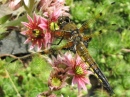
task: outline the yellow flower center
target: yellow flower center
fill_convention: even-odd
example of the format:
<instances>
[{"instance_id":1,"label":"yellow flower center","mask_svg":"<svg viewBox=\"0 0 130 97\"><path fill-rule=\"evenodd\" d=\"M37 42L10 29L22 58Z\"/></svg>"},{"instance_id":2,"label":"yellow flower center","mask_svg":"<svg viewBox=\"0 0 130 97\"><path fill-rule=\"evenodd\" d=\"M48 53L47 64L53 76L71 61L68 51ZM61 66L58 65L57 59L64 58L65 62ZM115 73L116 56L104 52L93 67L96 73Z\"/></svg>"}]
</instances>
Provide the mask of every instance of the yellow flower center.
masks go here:
<instances>
[{"instance_id":1,"label":"yellow flower center","mask_svg":"<svg viewBox=\"0 0 130 97\"><path fill-rule=\"evenodd\" d=\"M59 29L58 25L56 24L58 23L53 22L51 23L50 24L50 29L51 31L55 31Z\"/></svg>"},{"instance_id":2,"label":"yellow flower center","mask_svg":"<svg viewBox=\"0 0 130 97\"><path fill-rule=\"evenodd\" d=\"M41 30L35 29L31 32L33 32L34 37L36 37L36 38L40 36L41 32L39 31Z\"/></svg>"},{"instance_id":3,"label":"yellow flower center","mask_svg":"<svg viewBox=\"0 0 130 97\"><path fill-rule=\"evenodd\" d=\"M52 79L52 85L55 86L59 87L61 84L61 83L60 79L59 79L55 77Z\"/></svg>"},{"instance_id":4,"label":"yellow flower center","mask_svg":"<svg viewBox=\"0 0 130 97\"><path fill-rule=\"evenodd\" d=\"M76 66L75 71L76 74L81 75L83 74L83 70L80 66Z\"/></svg>"}]
</instances>

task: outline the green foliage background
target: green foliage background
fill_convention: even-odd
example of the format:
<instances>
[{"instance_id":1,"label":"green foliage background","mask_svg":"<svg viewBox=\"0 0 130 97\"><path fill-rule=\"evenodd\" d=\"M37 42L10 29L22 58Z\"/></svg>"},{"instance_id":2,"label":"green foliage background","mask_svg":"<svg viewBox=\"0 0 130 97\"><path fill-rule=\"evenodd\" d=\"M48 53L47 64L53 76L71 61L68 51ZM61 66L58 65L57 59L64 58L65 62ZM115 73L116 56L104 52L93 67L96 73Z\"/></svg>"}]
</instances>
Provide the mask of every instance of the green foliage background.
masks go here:
<instances>
[{"instance_id":1,"label":"green foliage background","mask_svg":"<svg viewBox=\"0 0 130 97\"><path fill-rule=\"evenodd\" d=\"M90 32L91 31L95 33L100 32L103 34L93 37L92 41L89 43L89 47L88 48L90 53L96 61L101 69L104 73L108 79L113 89L115 94L114 93L113 97L129 97L130 95L130 80L128 80L130 76L130 72L129 74L130 68L130 50L130 25L130 8L129 6L130 2L127 0L124 1L120 0L114 0L115 4L114 4L111 6L109 8L105 13L105 14L102 18L98 18L94 24L92 24ZM71 9L72 15L72 17L76 23L80 23L85 20L88 20L95 17L95 13L98 13L98 10L103 8L105 5L106 4L111 4L109 3L114 1L110 0L85 0L79 1L80 0L76 1L74 5L73 4L73 9ZM98 95L98 92L96 97L101 97L101 96L100 92ZM106 97L106 95L105 95L102 97Z\"/></svg>"},{"instance_id":2,"label":"green foliage background","mask_svg":"<svg viewBox=\"0 0 130 97\"><path fill-rule=\"evenodd\" d=\"M130 75L130 25L130 4L129 0L114 0L116 1L110 0L66 0L68 6L69 4L70 8L70 12L72 16L72 20L76 23L79 28L83 22L88 21L95 18L95 22L90 23L90 28L88 29L89 33L102 33L99 35L95 35L92 39L92 40L89 44L88 48L90 53L98 64L101 69L107 78L108 78L109 82L113 89L114 93L115 94L111 97L130 97L130 79L129 81ZM50 65L46 63L46 61L42 58L38 56L35 56L31 62L26 66L25 66L19 62L10 63L11 59L9 57L5 60L0 60L0 97L17 97L21 94L21 97L37 97L35 96L43 91L44 91L48 90L47 86L47 82L51 69ZM64 96L65 97L69 96L72 97L76 97L76 93L77 91L72 93L72 90L69 90L69 86L56 93L60 95L60 93L61 92ZM98 91L96 97L106 97L108 96L102 94ZM96 16L101 11L103 12L103 16L100 18L96 18ZM110 7L106 10L102 10L108 6L109 6ZM111 6L111 2L115 2L115 4ZM86 34L88 33L86 30ZM16 91L15 89L16 86Z\"/></svg>"}]
</instances>

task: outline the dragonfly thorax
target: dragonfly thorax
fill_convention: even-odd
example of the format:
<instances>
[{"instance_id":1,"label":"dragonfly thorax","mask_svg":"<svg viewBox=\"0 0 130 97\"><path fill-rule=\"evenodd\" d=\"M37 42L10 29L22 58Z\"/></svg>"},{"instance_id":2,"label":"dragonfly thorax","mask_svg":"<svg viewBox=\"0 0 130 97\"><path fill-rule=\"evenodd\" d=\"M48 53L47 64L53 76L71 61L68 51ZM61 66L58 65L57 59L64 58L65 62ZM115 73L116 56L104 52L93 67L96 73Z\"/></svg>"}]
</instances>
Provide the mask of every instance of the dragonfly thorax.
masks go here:
<instances>
[{"instance_id":1,"label":"dragonfly thorax","mask_svg":"<svg viewBox=\"0 0 130 97\"><path fill-rule=\"evenodd\" d=\"M74 44L75 45L79 43L81 40L82 42L82 37L79 33L78 29L75 30L71 32L71 36L70 41L72 41Z\"/></svg>"},{"instance_id":2,"label":"dragonfly thorax","mask_svg":"<svg viewBox=\"0 0 130 97\"><path fill-rule=\"evenodd\" d=\"M74 30L78 28L77 27L76 24L71 21L69 17L65 16L62 16L58 18L58 25L60 28L60 30L64 30L65 32L69 32Z\"/></svg>"}]
</instances>

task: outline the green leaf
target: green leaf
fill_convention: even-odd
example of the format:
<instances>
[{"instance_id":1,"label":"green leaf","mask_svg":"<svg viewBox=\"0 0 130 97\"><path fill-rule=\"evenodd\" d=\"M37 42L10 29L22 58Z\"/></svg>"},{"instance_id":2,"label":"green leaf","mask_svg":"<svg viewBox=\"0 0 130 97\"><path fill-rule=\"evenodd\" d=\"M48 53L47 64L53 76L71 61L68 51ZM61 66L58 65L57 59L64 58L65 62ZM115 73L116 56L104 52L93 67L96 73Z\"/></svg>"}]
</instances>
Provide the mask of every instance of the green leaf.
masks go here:
<instances>
[{"instance_id":1,"label":"green leaf","mask_svg":"<svg viewBox=\"0 0 130 97\"><path fill-rule=\"evenodd\" d=\"M27 21L27 19L26 14L22 16L15 20L9 22L4 25L6 26L20 26L22 21Z\"/></svg>"},{"instance_id":2,"label":"green leaf","mask_svg":"<svg viewBox=\"0 0 130 97\"><path fill-rule=\"evenodd\" d=\"M27 5L25 4L26 0L25 2L24 0L24 7L29 14L31 14L33 9L34 9L36 3L35 0L30 0L32 1L29 0L28 2L30 3Z\"/></svg>"},{"instance_id":3,"label":"green leaf","mask_svg":"<svg viewBox=\"0 0 130 97\"><path fill-rule=\"evenodd\" d=\"M9 19L12 15L13 14L10 14L6 15L0 18L0 24L4 24L8 19L9 21Z\"/></svg>"},{"instance_id":4,"label":"green leaf","mask_svg":"<svg viewBox=\"0 0 130 97\"><path fill-rule=\"evenodd\" d=\"M5 37L9 35L10 32L5 30L7 30L7 29L1 26L0 27L0 40L4 39Z\"/></svg>"}]
</instances>

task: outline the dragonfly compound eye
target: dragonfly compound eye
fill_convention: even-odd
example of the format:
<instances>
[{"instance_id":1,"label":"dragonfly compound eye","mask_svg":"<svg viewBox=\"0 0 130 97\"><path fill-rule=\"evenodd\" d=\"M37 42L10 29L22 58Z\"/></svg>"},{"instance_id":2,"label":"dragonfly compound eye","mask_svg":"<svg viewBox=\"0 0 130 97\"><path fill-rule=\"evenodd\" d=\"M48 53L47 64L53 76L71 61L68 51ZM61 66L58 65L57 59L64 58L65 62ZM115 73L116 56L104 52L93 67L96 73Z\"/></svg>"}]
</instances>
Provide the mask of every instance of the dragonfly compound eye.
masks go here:
<instances>
[{"instance_id":1,"label":"dragonfly compound eye","mask_svg":"<svg viewBox=\"0 0 130 97\"><path fill-rule=\"evenodd\" d=\"M70 22L70 18L66 16L62 16L58 18L58 25L61 26L62 26Z\"/></svg>"}]
</instances>

